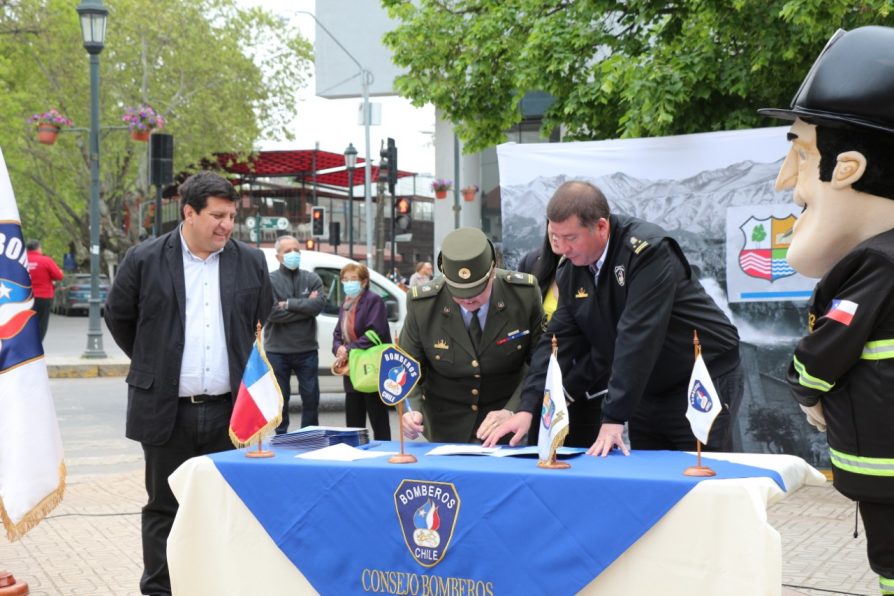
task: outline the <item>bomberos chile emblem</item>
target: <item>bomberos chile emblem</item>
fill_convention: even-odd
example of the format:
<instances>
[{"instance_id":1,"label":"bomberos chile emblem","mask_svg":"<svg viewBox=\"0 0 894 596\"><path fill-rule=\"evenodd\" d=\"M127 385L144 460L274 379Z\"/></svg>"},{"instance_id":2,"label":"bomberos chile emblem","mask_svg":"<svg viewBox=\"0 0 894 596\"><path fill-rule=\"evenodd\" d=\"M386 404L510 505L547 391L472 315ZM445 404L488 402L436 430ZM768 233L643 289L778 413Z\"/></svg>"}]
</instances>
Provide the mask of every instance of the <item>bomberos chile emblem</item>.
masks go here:
<instances>
[{"instance_id":1,"label":"bomberos chile emblem","mask_svg":"<svg viewBox=\"0 0 894 596\"><path fill-rule=\"evenodd\" d=\"M421 376L420 363L392 344L382 352L380 361L379 392L381 400L389 406L394 406L404 400L415 387Z\"/></svg>"},{"instance_id":2,"label":"bomberos chile emblem","mask_svg":"<svg viewBox=\"0 0 894 596\"><path fill-rule=\"evenodd\" d=\"M460 506L460 498L453 483L404 479L393 494L398 518L405 542L415 561L424 567L431 568L442 561L452 538L458 517Z\"/></svg>"}]
</instances>

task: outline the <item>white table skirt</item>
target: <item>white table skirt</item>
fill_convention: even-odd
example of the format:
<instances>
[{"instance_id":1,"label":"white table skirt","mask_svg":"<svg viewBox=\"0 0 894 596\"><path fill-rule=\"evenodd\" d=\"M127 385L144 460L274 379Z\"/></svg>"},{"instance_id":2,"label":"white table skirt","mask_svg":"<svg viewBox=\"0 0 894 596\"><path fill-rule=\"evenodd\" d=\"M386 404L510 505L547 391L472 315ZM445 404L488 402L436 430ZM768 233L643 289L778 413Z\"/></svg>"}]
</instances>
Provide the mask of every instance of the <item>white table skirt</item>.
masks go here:
<instances>
[{"instance_id":1,"label":"white table skirt","mask_svg":"<svg viewBox=\"0 0 894 596\"><path fill-rule=\"evenodd\" d=\"M767 506L787 496L771 478L752 478L702 481L656 524L580 593L597 595L630 596L659 593L664 596L722 594L731 596L778 595L781 591L781 546L779 534L766 520ZM173 593L178 596L277 595L313 594L317 593L303 575L279 549L207 457L197 457L185 462L169 479L180 506L168 543L167 551ZM824 476L797 456L750 454L710 454L716 458L779 471L790 494L805 484L815 485L825 483Z\"/></svg>"}]
</instances>

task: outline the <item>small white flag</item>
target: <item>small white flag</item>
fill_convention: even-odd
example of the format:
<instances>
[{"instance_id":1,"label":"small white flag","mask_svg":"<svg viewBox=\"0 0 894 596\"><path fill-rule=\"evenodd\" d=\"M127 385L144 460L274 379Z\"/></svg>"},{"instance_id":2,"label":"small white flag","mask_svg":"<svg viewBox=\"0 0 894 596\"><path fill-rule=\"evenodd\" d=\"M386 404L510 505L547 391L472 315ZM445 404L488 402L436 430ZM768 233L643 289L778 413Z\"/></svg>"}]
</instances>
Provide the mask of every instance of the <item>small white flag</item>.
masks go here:
<instances>
[{"instance_id":1,"label":"small white flag","mask_svg":"<svg viewBox=\"0 0 894 596\"><path fill-rule=\"evenodd\" d=\"M718 394L715 389L700 352L696 359L688 387L687 398L688 404L686 416L690 423L694 436L703 444L707 444L711 427L715 419L722 409Z\"/></svg>"},{"instance_id":2,"label":"small white flag","mask_svg":"<svg viewBox=\"0 0 894 596\"><path fill-rule=\"evenodd\" d=\"M564 394L562 373L554 353L551 353L546 377L538 440L538 455L540 461L550 461L568 434L569 418Z\"/></svg>"}]
</instances>

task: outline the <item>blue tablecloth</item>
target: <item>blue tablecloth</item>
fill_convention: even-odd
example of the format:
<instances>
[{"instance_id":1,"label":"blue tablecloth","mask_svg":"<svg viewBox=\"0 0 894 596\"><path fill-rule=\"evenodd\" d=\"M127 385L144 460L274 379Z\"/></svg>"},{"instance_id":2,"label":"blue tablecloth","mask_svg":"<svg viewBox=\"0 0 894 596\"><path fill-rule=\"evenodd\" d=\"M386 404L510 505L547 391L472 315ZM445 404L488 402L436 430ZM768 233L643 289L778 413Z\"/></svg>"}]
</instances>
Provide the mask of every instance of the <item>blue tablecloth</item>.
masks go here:
<instances>
[{"instance_id":1,"label":"blue tablecloth","mask_svg":"<svg viewBox=\"0 0 894 596\"><path fill-rule=\"evenodd\" d=\"M295 451L278 450L275 459L248 460L242 450L211 455L221 474L284 553L321 594L369 591L393 593L575 593L589 583L673 507L701 479L682 476L683 469L694 464L694 456L685 453L633 451L628 458L616 453L606 458L583 456L570 459L571 470L549 470L538 468L534 459L472 456L424 456L433 444L409 443L406 449L420 460L415 465L388 464L387 457L350 462L313 461L293 458ZM769 470L713 460L709 462L719 478L770 476L785 490L781 477ZM397 443L384 443L375 449L397 451Z\"/></svg>"}]
</instances>

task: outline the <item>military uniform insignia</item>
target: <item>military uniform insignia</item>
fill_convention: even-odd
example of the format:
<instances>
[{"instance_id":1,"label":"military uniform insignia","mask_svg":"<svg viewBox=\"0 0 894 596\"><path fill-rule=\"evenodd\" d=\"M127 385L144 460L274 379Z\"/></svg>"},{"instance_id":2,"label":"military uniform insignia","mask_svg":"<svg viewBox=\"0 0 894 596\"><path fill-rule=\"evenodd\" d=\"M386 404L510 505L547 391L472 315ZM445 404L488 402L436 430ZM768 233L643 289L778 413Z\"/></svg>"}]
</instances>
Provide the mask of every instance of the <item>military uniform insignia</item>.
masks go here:
<instances>
[{"instance_id":1,"label":"military uniform insignia","mask_svg":"<svg viewBox=\"0 0 894 596\"><path fill-rule=\"evenodd\" d=\"M808 332L812 332L814 328L815 324L816 316L814 313L810 313L808 317Z\"/></svg>"},{"instance_id":2,"label":"military uniform insignia","mask_svg":"<svg viewBox=\"0 0 894 596\"><path fill-rule=\"evenodd\" d=\"M433 348L438 349L444 350L448 350L449 346L444 339L439 339L435 344L434 342Z\"/></svg>"},{"instance_id":3,"label":"military uniform insignia","mask_svg":"<svg viewBox=\"0 0 894 596\"><path fill-rule=\"evenodd\" d=\"M496 306L498 310L502 310L505 308L505 304L503 301L499 301L496 305Z\"/></svg>"},{"instance_id":4,"label":"military uniform insignia","mask_svg":"<svg viewBox=\"0 0 894 596\"><path fill-rule=\"evenodd\" d=\"M649 243L634 236L631 236L629 240L634 253L638 255L646 248L649 246Z\"/></svg>"},{"instance_id":5,"label":"military uniform insignia","mask_svg":"<svg viewBox=\"0 0 894 596\"><path fill-rule=\"evenodd\" d=\"M422 566L428 568L433 567L442 561L448 548L455 529L461 502L455 486L451 483L403 479L394 494L394 501L401 530L407 547L412 557Z\"/></svg>"},{"instance_id":6,"label":"military uniform insignia","mask_svg":"<svg viewBox=\"0 0 894 596\"><path fill-rule=\"evenodd\" d=\"M463 267L458 270L457 274L461 279L468 280L471 276L471 272L469 268Z\"/></svg>"},{"instance_id":7,"label":"military uniform insignia","mask_svg":"<svg viewBox=\"0 0 894 596\"><path fill-rule=\"evenodd\" d=\"M585 298L589 297L589 295L585 290L585 289L581 287L577 292L575 295L575 298Z\"/></svg>"},{"instance_id":8,"label":"military uniform insignia","mask_svg":"<svg viewBox=\"0 0 894 596\"><path fill-rule=\"evenodd\" d=\"M623 265L619 265L614 268L614 273L619 286L625 286L626 280L625 268Z\"/></svg>"}]
</instances>

